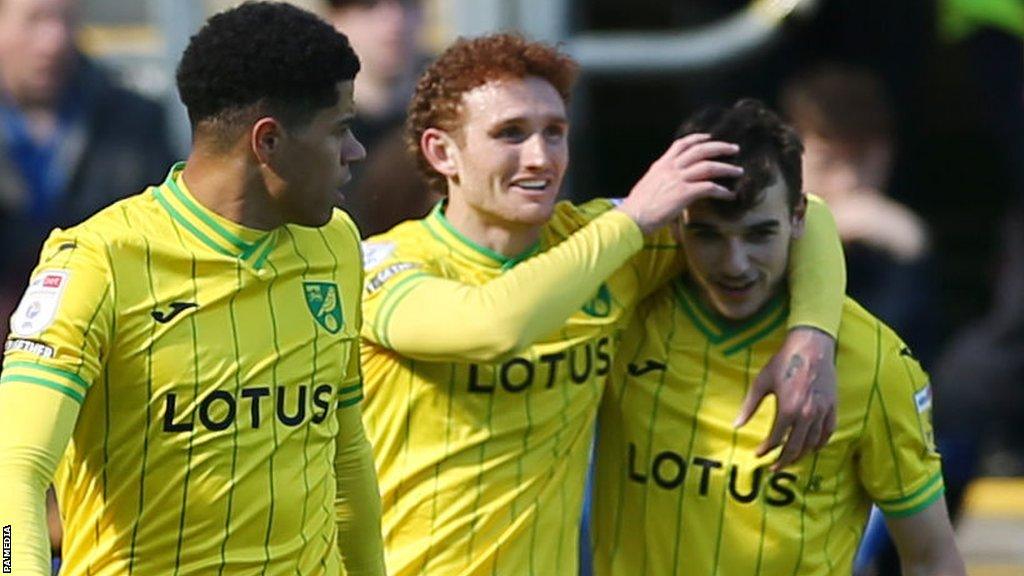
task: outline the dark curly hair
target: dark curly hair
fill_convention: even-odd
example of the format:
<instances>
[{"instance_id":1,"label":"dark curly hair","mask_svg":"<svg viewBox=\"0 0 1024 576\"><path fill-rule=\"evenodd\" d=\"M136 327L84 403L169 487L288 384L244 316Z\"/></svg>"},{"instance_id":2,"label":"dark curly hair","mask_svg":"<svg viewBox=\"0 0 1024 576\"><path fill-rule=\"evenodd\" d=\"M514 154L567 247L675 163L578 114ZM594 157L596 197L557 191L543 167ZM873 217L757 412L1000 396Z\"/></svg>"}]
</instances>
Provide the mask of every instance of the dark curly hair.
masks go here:
<instances>
[{"instance_id":1,"label":"dark curly hair","mask_svg":"<svg viewBox=\"0 0 1024 576\"><path fill-rule=\"evenodd\" d=\"M738 193L734 200L712 200L715 210L724 217L737 218L762 201L765 188L775 183L775 166L779 170L787 187L787 202L791 210L796 207L802 195L802 161L803 145L796 131L758 99L740 99L732 107L712 106L699 110L683 123L676 133L677 138L694 133L708 133L716 140L737 144L741 151L727 161L744 168L744 175L738 179L719 182Z\"/></svg>"},{"instance_id":2,"label":"dark curly hair","mask_svg":"<svg viewBox=\"0 0 1024 576\"><path fill-rule=\"evenodd\" d=\"M302 126L321 109L334 105L338 98L337 83L353 80L360 67L359 60L345 36L313 14L289 4L274 2L247 2L239 6L213 16L191 39L178 66L176 78L179 95L187 110L194 133L200 125L210 125L214 133L227 138L233 137L241 127L262 115L270 115L278 119L287 127Z\"/></svg>"},{"instance_id":3,"label":"dark curly hair","mask_svg":"<svg viewBox=\"0 0 1024 576\"><path fill-rule=\"evenodd\" d=\"M419 79L409 108L406 129L406 142L410 153L416 156L418 165L426 178L432 192L446 194L446 180L434 170L420 151L420 140L425 130L432 127L455 133L459 127L463 94L490 81L509 78L518 79L534 76L545 80L554 87L564 102L568 102L570 92L578 74L578 63L552 46L530 41L518 34L500 33L473 38L460 38L441 54L426 70Z\"/></svg>"}]
</instances>

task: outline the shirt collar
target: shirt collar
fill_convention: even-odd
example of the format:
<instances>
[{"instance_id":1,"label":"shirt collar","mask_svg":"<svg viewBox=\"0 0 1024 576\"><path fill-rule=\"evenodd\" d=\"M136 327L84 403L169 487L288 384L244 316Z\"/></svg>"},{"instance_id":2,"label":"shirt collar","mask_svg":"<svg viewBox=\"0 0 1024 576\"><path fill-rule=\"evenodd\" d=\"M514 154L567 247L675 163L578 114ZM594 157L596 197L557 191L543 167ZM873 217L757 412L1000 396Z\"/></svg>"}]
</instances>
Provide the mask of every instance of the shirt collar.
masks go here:
<instances>
[{"instance_id":1,"label":"shirt collar","mask_svg":"<svg viewBox=\"0 0 1024 576\"><path fill-rule=\"evenodd\" d=\"M181 176L185 163L180 161L172 167L164 183L153 189L154 197L178 225L194 238L207 247L225 256L241 259L250 266L258 270L262 267L276 242L277 230L266 231L249 228L222 217L204 206L192 195Z\"/></svg>"}]
</instances>

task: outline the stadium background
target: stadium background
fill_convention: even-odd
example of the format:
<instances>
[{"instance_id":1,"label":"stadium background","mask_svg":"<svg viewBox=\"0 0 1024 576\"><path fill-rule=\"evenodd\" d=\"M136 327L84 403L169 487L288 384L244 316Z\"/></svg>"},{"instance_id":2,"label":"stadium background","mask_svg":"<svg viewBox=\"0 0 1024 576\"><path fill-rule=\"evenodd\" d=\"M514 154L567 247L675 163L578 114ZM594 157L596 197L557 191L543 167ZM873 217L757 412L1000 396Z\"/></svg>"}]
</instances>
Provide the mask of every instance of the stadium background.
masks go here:
<instances>
[{"instance_id":1,"label":"stadium background","mask_svg":"<svg viewBox=\"0 0 1024 576\"><path fill-rule=\"evenodd\" d=\"M423 0L425 23L420 41L425 53L434 52L458 35L517 28L534 38L561 43L584 64L584 74L573 100L573 163L565 193L576 200L623 193L665 145L681 118L700 105L752 95L776 103L782 81L797 71L822 60L843 61L876 71L894 98L899 141L889 194L918 213L933 231L939 340L949 339L972 320L987 314L1001 257L1001 223L1005 211L1024 202L1024 2L1016 0L654 0ZM187 121L173 91L173 66L190 35L207 15L237 2L221 0L82 0L84 20L79 39L84 51L114 69L124 83L164 103L180 151L187 150ZM1024 574L1024 469L1019 431L1001 430L987 446L983 469L987 476L969 493L966 516L959 529L959 538L972 576ZM323 3L308 0L296 3L316 11Z\"/></svg>"}]
</instances>

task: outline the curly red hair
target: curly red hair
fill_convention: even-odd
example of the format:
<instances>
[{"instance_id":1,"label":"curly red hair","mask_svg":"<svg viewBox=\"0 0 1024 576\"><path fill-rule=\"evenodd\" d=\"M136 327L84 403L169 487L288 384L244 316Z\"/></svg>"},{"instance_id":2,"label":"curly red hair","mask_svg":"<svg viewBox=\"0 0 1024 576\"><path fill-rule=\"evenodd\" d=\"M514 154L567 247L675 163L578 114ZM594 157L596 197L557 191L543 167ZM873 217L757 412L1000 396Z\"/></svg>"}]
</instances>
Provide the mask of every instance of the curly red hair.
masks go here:
<instances>
[{"instance_id":1,"label":"curly red hair","mask_svg":"<svg viewBox=\"0 0 1024 576\"><path fill-rule=\"evenodd\" d=\"M432 168L420 150L420 140L425 130L432 127L455 133L459 127L463 94L491 81L509 78L519 79L532 76L544 79L554 87L566 104L578 73L579 66L572 58L549 45L527 40L519 34L500 33L472 38L459 38L428 67L418 81L408 112L406 128L406 142L410 153L414 154L431 190L442 194L446 194L446 180Z\"/></svg>"}]
</instances>

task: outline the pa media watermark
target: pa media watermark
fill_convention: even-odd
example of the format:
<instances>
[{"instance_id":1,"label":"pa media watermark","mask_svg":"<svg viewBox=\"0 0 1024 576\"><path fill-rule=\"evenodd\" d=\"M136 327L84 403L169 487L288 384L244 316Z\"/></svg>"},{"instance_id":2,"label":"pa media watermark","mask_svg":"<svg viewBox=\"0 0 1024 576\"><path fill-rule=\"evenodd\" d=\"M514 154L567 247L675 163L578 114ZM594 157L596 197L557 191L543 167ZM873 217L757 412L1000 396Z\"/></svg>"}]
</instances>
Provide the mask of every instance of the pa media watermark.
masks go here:
<instances>
[{"instance_id":1,"label":"pa media watermark","mask_svg":"<svg viewBox=\"0 0 1024 576\"><path fill-rule=\"evenodd\" d=\"M7 574L12 573L12 525L5 525L3 528L2 553L2 573Z\"/></svg>"}]
</instances>

